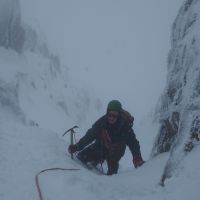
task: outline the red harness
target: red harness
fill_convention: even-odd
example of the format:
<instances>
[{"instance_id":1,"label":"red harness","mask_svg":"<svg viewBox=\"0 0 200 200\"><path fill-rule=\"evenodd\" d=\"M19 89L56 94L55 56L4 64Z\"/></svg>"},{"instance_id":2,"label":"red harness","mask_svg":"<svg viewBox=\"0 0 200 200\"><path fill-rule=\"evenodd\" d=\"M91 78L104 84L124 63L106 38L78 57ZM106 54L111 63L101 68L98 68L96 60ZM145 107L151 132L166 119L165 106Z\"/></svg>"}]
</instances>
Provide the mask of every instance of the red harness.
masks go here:
<instances>
[{"instance_id":1,"label":"red harness","mask_svg":"<svg viewBox=\"0 0 200 200\"><path fill-rule=\"evenodd\" d=\"M109 150L114 149L118 149L118 150L122 149L125 144L125 143L124 141L120 142L113 143L110 136L108 131L104 128L103 129L101 133L101 135L104 145L105 143L105 147Z\"/></svg>"},{"instance_id":2,"label":"red harness","mask_svg":"<svg viewBox=\"0 0 200 200\"><path fill-rule=\"evenodd\" d=\"M106 129L103 129L101 133L102 138L105 145L108 150L112 144L112 141L108 132Z\"/></svg>"}]
</instances>

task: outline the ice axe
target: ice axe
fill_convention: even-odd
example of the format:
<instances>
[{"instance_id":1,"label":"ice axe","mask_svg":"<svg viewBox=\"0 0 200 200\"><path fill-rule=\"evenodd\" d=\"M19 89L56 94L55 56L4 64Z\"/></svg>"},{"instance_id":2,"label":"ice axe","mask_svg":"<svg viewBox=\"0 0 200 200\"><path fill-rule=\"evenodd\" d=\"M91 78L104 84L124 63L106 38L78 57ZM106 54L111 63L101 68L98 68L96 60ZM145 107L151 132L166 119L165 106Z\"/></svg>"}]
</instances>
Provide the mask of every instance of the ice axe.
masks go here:
<instances>
[{"instance_id":1,"label":"ice axe","mask_svg":"<svg viewBox=\"0 0 200 200\"><path fill-rule=\"evenodd\" d=\"M68 133L70 132L70 142L72 146L74 143L73 139L74 137L75 130L73 130L80 127L77 126L75 126L71 128L65 132L62 136L64 136ZM73 159L73 153L71 153L71 159Z\"/></svg>"}]
</instances>

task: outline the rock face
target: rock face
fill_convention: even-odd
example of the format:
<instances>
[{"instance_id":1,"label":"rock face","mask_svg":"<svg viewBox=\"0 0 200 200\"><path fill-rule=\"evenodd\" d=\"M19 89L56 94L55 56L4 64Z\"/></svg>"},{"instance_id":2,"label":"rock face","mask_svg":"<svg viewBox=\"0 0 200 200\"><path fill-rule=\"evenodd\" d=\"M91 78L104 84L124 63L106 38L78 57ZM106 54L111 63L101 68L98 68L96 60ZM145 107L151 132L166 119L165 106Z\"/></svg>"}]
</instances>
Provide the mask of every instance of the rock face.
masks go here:
<instances>
[{"instance_id":1,"label":"rock face","mask_svg":"<svg viewBox=\"0 0 200 200\"><path fill-rule=\"evenodd\" d=\"M171 39L172 43L172 47L169 53L168 60L168 69L167 84L164 92L161 98L156 112L160 123L160 129L153 148L152 155L154 156L161 153L170 151L170 157L166 165L161 182L162 181L163 184L165 179L171 177L176 168L178 167L185 155L192 150L195 146L199 144L200 132L200 32L199 34L200 26L200 0L187 0L182 6L174 23L172 29L172 34Z\"/></svg>"},{"instance_id":2,"label":"rock face","mask_svg":"<svg viewBox=\"0 0 200 200\"><path fill-rule=\"evenodd\" d=\"M21 24L21 16L20 9L19 0L0 0L0 46L13 49L19 52L22 50L25 38L25 32Z\"/></svg>"},{"instance_id":3,"label":"rock face","mask_svg":"<svg viewBox=\"0 0 200 200\"><path fill-rule=\"evenodd\" d=\"M48 58L58 65L59 65L59 61L57 57L50 53L50 52L45 42L40 39L40 37L36 31L32 29L29 25L22 23L21 15L20 2L19 0L0 0L0 47L3 47L8 49L12 49L20 53L26 50L39 53Z\"/></svg>"}]
</instances>

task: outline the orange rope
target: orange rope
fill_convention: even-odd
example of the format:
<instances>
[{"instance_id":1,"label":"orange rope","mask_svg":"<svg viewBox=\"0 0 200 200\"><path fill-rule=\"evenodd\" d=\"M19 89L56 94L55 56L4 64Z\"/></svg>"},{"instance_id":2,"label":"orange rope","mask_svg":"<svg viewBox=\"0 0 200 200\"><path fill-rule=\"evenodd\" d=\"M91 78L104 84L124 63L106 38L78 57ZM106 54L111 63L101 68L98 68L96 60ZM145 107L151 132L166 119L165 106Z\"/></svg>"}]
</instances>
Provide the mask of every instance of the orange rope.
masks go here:
<instances>
[{"instance_id":1,"label":"orange rope","mask_svg":"<svg viewBox=\"0 0 200 200\"><path fill-rule=\"evenodd\" d=\"M54 171L52 170L56 171L54 170L70 171L76 171L81 169L77 169L69 168L70 169L62 168L48 168L50 169L45 169L39 172L35 177L36 187L39 195L39 199L42 200L43 200L42 192L40 188L39 179L39 175L45 172L50 171Z\"/></svg>"}]
</instances>

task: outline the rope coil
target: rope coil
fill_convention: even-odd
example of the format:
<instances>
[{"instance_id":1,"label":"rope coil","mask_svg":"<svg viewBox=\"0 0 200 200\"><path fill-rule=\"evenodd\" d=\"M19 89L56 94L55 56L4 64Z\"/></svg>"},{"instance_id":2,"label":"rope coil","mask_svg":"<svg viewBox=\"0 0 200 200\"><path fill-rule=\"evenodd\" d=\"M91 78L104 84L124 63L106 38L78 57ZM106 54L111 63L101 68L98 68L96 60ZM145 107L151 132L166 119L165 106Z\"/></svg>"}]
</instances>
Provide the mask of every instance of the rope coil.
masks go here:
<instances>
[{"instance_id":1,"label":"rope coil","mask_svg":"<svg viewBox=\"0 0 200 200\"><path fill-rule=\"evenodd\" d=\"M76 171L81 169L70 168L66 169L68 168L48 168L50 169L45 169L36 174L35 179L36 186L39 197L40 200L44 200L42 194L42 193L39 182L39 175L45 172L50 171L54 171L58 170L63 171Z\"/></svg>"}]
</instances>

